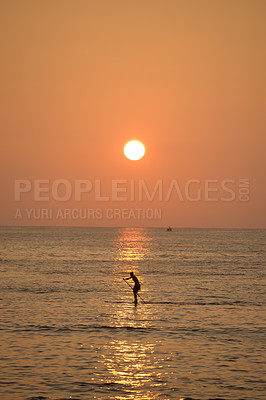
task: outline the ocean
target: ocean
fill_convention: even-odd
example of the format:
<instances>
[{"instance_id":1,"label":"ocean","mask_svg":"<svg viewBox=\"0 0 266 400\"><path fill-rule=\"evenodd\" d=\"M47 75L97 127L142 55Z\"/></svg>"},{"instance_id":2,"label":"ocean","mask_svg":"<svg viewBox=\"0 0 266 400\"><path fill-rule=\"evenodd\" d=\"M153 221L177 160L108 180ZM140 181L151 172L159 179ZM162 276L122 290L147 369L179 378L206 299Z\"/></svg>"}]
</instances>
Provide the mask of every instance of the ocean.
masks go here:
<instances>
[{"instance_id":1,"label":"ocean","mask_svg":"<svg viewBox=\"0 0 266 400\"><path fill-rule=\"evenodd\" d=\"M0 261L1 278L0 287L1 309L1 360L0 399L120 399L191 399L205 400L213 399L251 400L266 399L265 364L265 230L174 229L169 233L165 229L127 228L0 227L1 246ZM141 282L139 303L135 308L132 290L124 280L132 270Z\"/></svg>"}]
</instances>

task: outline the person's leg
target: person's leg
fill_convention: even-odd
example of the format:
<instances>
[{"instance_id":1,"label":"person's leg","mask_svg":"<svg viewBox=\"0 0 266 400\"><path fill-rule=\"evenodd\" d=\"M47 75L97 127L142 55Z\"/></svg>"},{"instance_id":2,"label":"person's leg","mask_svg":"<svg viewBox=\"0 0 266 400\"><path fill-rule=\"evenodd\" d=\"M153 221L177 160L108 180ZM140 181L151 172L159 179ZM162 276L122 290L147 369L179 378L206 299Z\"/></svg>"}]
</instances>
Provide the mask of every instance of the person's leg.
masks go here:
<instances>
[{"instance_id":1,"label":"person's leg","mask_svg":"<svg viewBox=\"0 0 266 400\"><path fill-rule=\"evenodd\" d=\"M134 292L134 298L135 306L138 302L137 295L137 291L134 287L133 294Z\"/></svg>"}]
</instances>

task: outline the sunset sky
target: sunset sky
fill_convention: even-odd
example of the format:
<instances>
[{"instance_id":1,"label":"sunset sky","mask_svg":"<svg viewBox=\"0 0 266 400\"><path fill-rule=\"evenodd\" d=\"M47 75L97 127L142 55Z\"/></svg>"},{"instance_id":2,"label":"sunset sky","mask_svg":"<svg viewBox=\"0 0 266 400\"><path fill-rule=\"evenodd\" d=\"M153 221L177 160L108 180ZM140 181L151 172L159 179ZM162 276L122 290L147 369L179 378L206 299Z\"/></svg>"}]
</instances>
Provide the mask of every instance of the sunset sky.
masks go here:
<instances>
[{"instance_id":1,"label":"sunset sky","mask_svg":"<svg viewBox=\"0 0 266 400\"><path fill-rule=\"evenodd\" d=\"M202 0L152 0L137 1L121 0L71 0L15 1L9 0L0 2L1 48L1 98L0 119L1 141L1 192L0 225L155 226L229 228L266 228L265 203L266 197L265 181L266 57L265 53L266 31L266 2L262 0ZM106 210L144 209L161 210L161 218L123 218L107 217ZM124 145L131 139L138 139L145 145L146 153L140 161L130 161L123 154ZM41 197L50 197L44 201L37 200L38 189L22 193L20 201L15 200L15 182L19 180L29 181L33 188L37 181L43 180ZM62 213L66 208L71 210L98 209L100 218L92 217L86 219L58 217L58 208ZM60 201L52 195L53 181L66 180L72 189L70 200ZM162 197L156 194L153 199L139 198L139 184L140 180L152 192L157 184L162 187ZM91 190L77 199L73 189L79 180L92 184ZM116 195L127 199L122 201L112 199L112 184L121 189ZM174 181L178 183L183 199L174 190L170 197L169 190ZM39 209L47 209L50 213L48 217L36 218ZM99 200L96 187L100 181L101 196L109 200ZM35 209L36 216L27 217L26 210ZM241 184L247 199L240 201ZM215 190L206 196L206 186ZM61 184L58 196L63 196L64 188ZM15 216L19 208L22 217ZM188 186L190 195L185 194Z\"/></svg>"}]
</instances>

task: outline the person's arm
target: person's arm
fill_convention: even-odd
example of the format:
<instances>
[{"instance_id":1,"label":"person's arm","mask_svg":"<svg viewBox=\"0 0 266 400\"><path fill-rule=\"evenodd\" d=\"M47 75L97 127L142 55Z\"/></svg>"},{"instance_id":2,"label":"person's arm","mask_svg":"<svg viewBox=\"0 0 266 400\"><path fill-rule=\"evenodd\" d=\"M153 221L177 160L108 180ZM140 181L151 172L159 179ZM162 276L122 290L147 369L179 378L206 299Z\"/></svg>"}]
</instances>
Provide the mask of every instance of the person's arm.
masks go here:
<instances>
[{"instance_id":1,"label":"person's arm","mask_svg":"<svg viewBox=\"0 0 266 400\"><path fill-rule=\"evenodd\" d=\"M123 278L124 280L128 280L132 278L130 277L128 278Z\"/></svg>"}]
</instances>

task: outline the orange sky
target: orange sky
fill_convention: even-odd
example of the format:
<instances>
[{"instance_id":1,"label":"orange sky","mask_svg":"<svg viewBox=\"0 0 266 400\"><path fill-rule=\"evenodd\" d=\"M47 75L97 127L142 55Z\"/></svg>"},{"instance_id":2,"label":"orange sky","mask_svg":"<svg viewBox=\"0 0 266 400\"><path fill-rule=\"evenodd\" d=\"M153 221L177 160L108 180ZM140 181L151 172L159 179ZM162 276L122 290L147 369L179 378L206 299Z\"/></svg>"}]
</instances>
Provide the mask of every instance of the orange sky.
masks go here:
<instances>
[{"instance_id":1,"label":"orange sky","mask_svg":"<svg viewBox=\"0 0 266 400\"><path fill-rule=\"evenodd\" d=\"M1 101L0 118L1 140L1 198L0 225L70 225L125 226L229 227L249 228L265 227L265 83L266 2L262 0L202 1L179 0L153 1L98 0L14 1L0 2L1 48ZM133 198L126 201L99 201L95 196L95 187L80 200L75 200L73 192L68 201L60 202L51 197L52 182L63 178L73 186L77 180L100 181L103 195L110 197L112 181L118 180L133 181L136 188L143 179L151 191L161 179L165 193L161 201L156 195L154 200ZM42 184L49 192L50 201L37 201L33 191L24 194L19 202L15 201L14 180L29 180L34 187L36 180L48 180L50 184ZM136 218L107 218L106 209L161 209L161 219ZM123 156L123 146L129 139L139 139L146 145L146 154L142 160L133 163ZM200 201L192 201L185 196L183 202L175 195L165 200L171 182L177 181L184 196L186 184L191 180L201 181L190 187L194 195L198 189L202 195ZM102 216L98 219L57 218L57 211L67 209L101 209ZM52 209L49 218L27 218L25 209ZM248 181L249 200L239 201L239 182L242 178ZM228 186L235 194L235 199L226 202L221 185L224 180L233 180ZM218 189L210 196L217 197L217 201L206 200L205 192L206 180L215 180L209 185ZM19 207L23 218L14 218ZM128 191L128 184L119 184L121 188Z\"/></svg>"}]
</instances>

